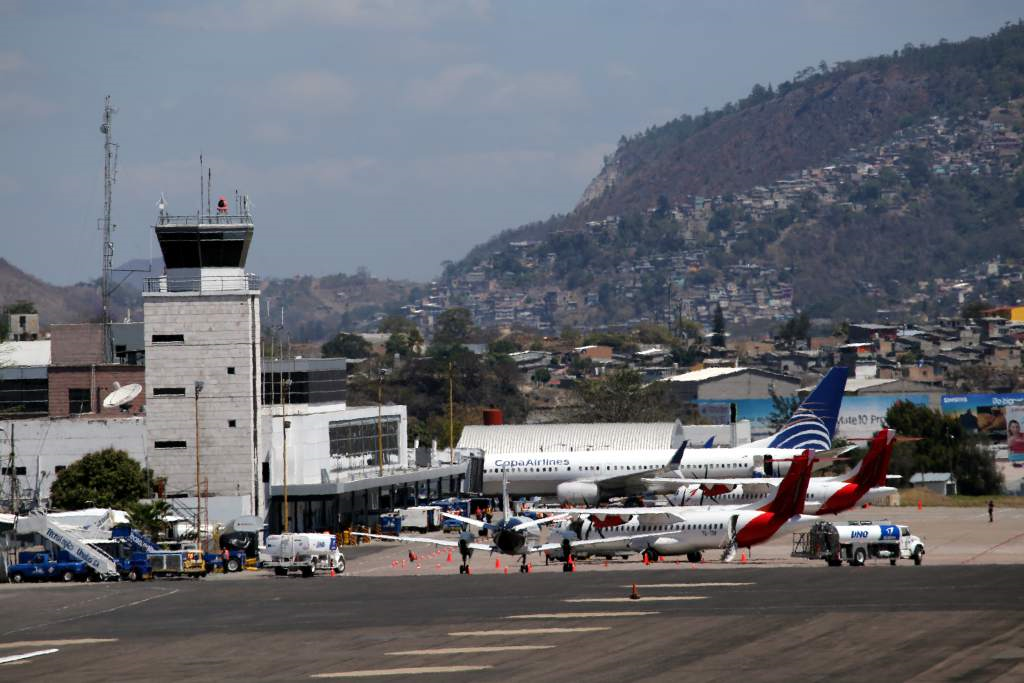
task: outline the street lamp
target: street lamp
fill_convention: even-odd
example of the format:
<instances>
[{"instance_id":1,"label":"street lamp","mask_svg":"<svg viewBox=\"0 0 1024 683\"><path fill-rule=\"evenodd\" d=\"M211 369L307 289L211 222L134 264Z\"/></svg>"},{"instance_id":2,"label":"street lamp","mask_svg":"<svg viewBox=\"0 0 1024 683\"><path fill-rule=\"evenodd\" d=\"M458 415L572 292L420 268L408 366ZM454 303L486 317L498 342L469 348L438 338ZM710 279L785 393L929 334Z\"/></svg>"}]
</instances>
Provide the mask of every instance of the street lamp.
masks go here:
<instances>
[{"instance_id":1,"label":"street lamp","mask_svg":"<svg viewBox=\"0 0 1024 683\"><path fill-rule=\"evenodd\" d=\"M378 368L378 417L377 421L378 451L378 456L379 476L383 477L383 466L384 462L383 458L382 425L382 385L384 374L384 368Z\"/></svg>"},{"instance_id":2,"label":"street lamp","mask_svg":"<svg viewBox=\"0 0 1024 683\"><path fill-rule=\"evenodd\" d=\"M196 539L197 547L199 547L201 536L200 528L201 522L200 475L200 433L199 410L199 396L204 387L203 381L194 381L195 414L195 483L196 517L195 521Z\"/></svg>"},{"instance_id":3,"label":"street lamp","mask_svg":"<svg viewBox=\"0 0 1024 683\"><path fill-rule=\"evenodd\" d=\"M288 533L289 525L288 493L287 486L287 435L288 423L286 414L286 410L292 382L290 377L284 380L283 385L284 389L282 399L282 431L283 447L282 451L283 469L283 533Z\"/></svg>"}]
</instances>

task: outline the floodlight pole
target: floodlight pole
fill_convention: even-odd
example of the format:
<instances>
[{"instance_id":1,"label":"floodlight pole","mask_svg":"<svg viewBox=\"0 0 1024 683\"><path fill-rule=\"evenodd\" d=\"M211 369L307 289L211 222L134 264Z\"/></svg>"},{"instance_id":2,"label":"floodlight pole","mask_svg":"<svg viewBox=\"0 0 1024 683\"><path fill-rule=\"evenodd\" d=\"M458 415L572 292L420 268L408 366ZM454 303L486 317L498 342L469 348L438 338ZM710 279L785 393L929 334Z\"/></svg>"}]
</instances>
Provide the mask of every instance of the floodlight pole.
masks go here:
<instances>
[{"instance_id":1,"label":"floodlight pole","mask_svg":"<svg viewBox=\"0 0 1024 683\"><path fill-rule=\"evenodd\" d=\"M283 533L288 533L289 525L289 521L287 471L287 435L288 423L286 413L287 404L290 397L290 389L292 382L290 377L283 381L282 412L282 432L283 446L282 450L283 470Z\"/></svg>"},{"instance_id":2,"label":"floodlight pole","mask_svg":"<svg viewBox=\"0 0 1024 683\"><path fill-rule=\"evenodd\" d=\"M199 396L205 384L201 381L194 381L195 414L195 480L196 484L195 489L196 510L195 523L197 549L199 547L201 536L201 521L200 474L200 432L199 409Z\"/></svg>"}]
</instances>

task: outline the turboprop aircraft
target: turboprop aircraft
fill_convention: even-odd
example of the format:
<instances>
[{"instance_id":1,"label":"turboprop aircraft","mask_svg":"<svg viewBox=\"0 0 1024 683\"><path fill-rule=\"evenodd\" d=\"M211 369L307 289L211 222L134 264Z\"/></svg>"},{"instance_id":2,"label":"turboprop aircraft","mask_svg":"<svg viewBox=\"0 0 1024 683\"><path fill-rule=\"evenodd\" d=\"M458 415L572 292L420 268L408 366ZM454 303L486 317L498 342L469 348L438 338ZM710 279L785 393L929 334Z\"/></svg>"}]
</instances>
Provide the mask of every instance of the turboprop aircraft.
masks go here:
<instances>
[{"instance_id":1,"label":"turboprop aircraft","mask_svg":"<svg viewBox=\"0 0 1024 683\"><path fill-rule=\"evenodd\" d=\"M507 486L503 494L503 519L497 524L443 512L444 516L458 521L470 527L486 529L491 535L491 543L480 543L472 532L465 530L461 532L457 541L445 539L409 536L393 536L356 532L352 535L391 541L421 543L457 548L461 556L460 573L470 574L469 559L475 550L520 557L520 572L529 572L527 557L531 554L567 547L573 549L621 542L622 538L629 540L657 537L659 533L633 534L613 539L569 539L562 537L560 542L544 543L539 540L542 526L570 519L570 514L559 514L536 520L529 517L512 515L510 507Z\"/></svg>"},{"instance_id":2,"label":"turboprop aircraft","mask_svg":"<svg viewBox=\"0 0 1024 683\"><path fill-rule=\"evenodd\" d=\"M574 516L574 522L564 524L556 531L564 539L559 548L561 557L566 560L579 543L578 539L589 540L592 535L610 542L599 547L598 552L642 552L649 561L661 555L686 555L691 562L699 562L705 549L723 548L723 561L732 561L738 548L748 548L767 541L786 523L801 520L813 463L811 452L807 451L793 459L788 472L765 503L755 508L716 506L685 508L676 507L571 509L563 511Z\"/></svg>"}]
</instances>

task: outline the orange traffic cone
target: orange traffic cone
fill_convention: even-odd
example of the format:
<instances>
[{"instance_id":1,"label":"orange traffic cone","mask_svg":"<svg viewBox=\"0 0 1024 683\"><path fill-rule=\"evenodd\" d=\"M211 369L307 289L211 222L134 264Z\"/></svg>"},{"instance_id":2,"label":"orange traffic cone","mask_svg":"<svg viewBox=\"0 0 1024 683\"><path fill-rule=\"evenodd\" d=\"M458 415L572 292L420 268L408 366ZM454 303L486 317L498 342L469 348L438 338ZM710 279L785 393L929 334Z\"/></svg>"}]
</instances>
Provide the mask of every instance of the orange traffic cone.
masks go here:
<instances>
[{"instance_id":1,"label":"orange traffic cone","mask_svg":"<svg viewBox=\"0 0 1024 683\"><path fill-rule=\"evenodd\" d=\"M923 509L922 499L919 498L917 502L917 508L919 511Z\"/></svg>"},{"instance_id":2,"label":"orange traffic cone","mask_svg":"<svg viewBox=\"0 0 1024 683\"><path fill-rule=\"evenodd\" d=\"M532 564L527 564L527 573L532 573Z\"/></svg>"},{"instance_id":3,"label":"orange traffic cone","mask_svg":"<svg viewBox=\"0 0 1024 683\"><path fill-rule=\"evenodd\" d=\"M508 573L508 569L506 566L504 569L504 573L507 577Z\"/></svg>"},{"instance_id":4,"label":"orange traffic cone","mask_svg":"<svg viewBox=\"0 0 1024 683\"><path fill-rule=\"evenodd\" d=\"M410 562L414 562L417 558L416 553L410 550L408 553L408 558Z\"/></svg>"},{"instance_id":5,"label":"orange traffic cone","mask_svg":"<svg viewBox=\"0 0 1024 683\"><path fill-rule=\"evenodd\" d=\"M744 564L747 562L747 557L745 553L746 552L742 553L741 554L741 563Z\"/></svg>"},{"instance_id":6,"label":"orange traffic cone","mask_svg":"<svg viewBox=\"0 0 1024 683\"><path fill-rule=\"evenodd\" d=\"M636 583L633 583L630 595L629 594L629 599L636 600L640 598Z\"/></svg>"},{"instance_id":7,"label":"orange traffic cone","mask_svg":"<svg viewBox=\"0 0 1024 683\"><path fill-rule=\"evenodd\" d=\"M501 567L501 565L500 558L496 558L495 563L495 569L500 569Z\"/></svg>"},{"instance_id":8,"label":"orange traffic cone","mask_svg":"<svg viewBox=\"0 0 1024 683\"><path fill-rule=\"evenodd\" d=\"M642 554L643 560L643 562L645 566L649 566L650 562L650 559L648 553L647 554L646 552Z\"/></svg>"},{"instance_id":9,"label":"orange traffic cone","mask_svg":"<svg viewBox=\"0 0 1024 683\"><path fill-rule=\"evenodd\" d=\"M335 577L336 573L335 574L335 569L332 565L331 567L330 572L330 577Z\"/></svg>"},{"instance_id":10,"label":"orange traffic cone","mask_svg":"<svg viewBox=\"0 0 1024 683\"><path fill-rule=\"evenodd\" d=\"M607 559L605 559L603 563L603 565L606 569L609 565L609 563Z\"/></svg>"},{"instance_id":11,"label":"orange traffic cone","mask_svg":"<svg viewBox=\"0 0 1024 683\"><path fill-rule=\"evenodd\" d=\"M447 556L447 562L450 563L453 561L452 557L452 553L449 549Z\"/></svg>"}]
</instances>

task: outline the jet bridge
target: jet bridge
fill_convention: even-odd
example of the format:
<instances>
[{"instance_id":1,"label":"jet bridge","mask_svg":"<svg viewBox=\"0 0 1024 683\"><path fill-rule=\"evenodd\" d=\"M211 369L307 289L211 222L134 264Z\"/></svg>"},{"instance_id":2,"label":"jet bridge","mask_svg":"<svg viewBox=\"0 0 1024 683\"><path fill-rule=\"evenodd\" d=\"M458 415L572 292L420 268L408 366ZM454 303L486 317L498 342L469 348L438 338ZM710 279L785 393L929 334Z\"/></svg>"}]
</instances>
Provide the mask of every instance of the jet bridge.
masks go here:
<instances>
[{"instance_id":1,"label":"jet bridge","mask_svg":"<svg viewBox=\"0 0 1024 683\"><path fill-rule=\"evenodd\" d=\"M60 548L67 551L70 555L89 566L100 578L117 578L119 574L116 560L101 549L90 544L90 539L79 532L60 525L41 512L34 512L17 520L17 534L36 533Z\"/></svg>"}]
</instances>

